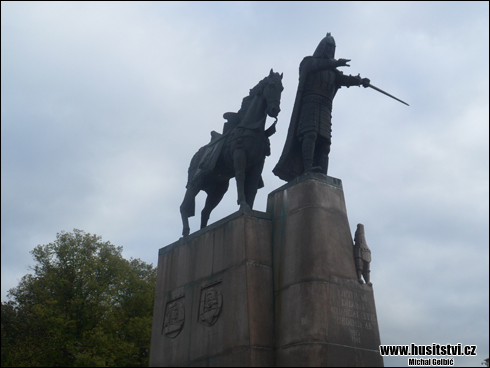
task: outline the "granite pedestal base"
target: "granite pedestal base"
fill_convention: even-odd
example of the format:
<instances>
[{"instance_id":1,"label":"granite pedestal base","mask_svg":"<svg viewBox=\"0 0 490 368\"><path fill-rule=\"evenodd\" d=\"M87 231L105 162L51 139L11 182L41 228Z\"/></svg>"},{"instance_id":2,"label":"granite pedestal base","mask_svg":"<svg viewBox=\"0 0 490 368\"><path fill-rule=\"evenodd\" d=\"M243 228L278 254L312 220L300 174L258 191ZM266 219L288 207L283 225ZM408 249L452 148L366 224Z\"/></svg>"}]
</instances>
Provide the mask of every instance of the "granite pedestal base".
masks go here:
<instances>
[{"instance_id":1,"label":"granite pedestal base","mask_svg":"<svg viewBox=\"0 0 490 368\"><path fill-rule=\"evenodd\" d=\"M250 217L237 212L212 225L160 250L159 255L150 356L150 366L274 366L271 229L270 216L265 213L254 211Z\"/></svg>"},{"instance_id":2,"label":"granite pedestal base","mask_svg":"<svg viewBox=\"0 0 490 368\"><path fill-rule=\"evenodd\" d=\"M309 173L271 193L268 198L267 212L272 215L273 239L273 265L275 317L275 353L277 366L384 366L379 352L380 339L372 286L358 283L354 260L353 241L349 226L341 181L321 174Z\"/></svg>"},{"instance_id":3,"label":"granite pedestal base","mask_svg":"<svg viewBox=\"0 0 490 368\"><path fill-rule=\"evenodd\" d=\"M308 173L271 193L268 198L267 213L254 211L251 216L238 212L159 250L159 258L149 366L383 366L383 360L379 353L380 339L372 287L358 282L355 268L353 242L348 221L341 181L321 174Z\"/></svg>"}]
</instances>

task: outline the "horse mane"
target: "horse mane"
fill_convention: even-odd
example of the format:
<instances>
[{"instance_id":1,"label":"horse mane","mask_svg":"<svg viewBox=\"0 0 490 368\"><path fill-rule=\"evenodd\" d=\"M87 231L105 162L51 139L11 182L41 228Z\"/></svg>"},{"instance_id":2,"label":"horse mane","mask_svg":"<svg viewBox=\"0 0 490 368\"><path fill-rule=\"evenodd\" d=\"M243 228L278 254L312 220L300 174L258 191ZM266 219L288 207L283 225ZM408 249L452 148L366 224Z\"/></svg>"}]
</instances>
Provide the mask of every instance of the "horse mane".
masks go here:
<instances>
[{"instance_id":1,"label":"horse mane","mask_svg":"<svg viewBox=\"0 0 490 368\"><path fill-rule=\"evenodd\" d=\"M250 90L249 95L243 98L242 102L241 107L237 114L238 114L240 118L248 109L254 97L262 92L266 84L269 77L270 76L267 76L259 82L256 86L251 89Z\"/></svg>"}]
</instances>

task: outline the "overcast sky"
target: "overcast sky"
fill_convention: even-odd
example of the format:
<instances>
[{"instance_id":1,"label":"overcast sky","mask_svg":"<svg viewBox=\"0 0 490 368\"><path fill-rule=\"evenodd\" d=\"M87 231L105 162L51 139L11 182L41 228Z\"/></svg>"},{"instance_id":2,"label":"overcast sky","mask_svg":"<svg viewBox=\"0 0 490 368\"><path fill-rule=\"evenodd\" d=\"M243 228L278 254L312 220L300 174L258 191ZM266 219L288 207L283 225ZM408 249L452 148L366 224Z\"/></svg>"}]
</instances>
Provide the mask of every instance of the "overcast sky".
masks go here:
<instances>
[{"instance_id":1,"label":"overcast sky","mask_svg":"<svg viewBox=\"0 0 490 368\"><path fill-rule=\"evenodd\" d=\"M336 57L353 59L344 73L370 78L372 83L410 104L410 108L369 88L342 88L335 97L329 175L342 180L352 235L358 222L364 224L373 259L371 267L382 344L477 344L477 357L456 359L456 366L478 366L489 354L489 10L488 2L200 2L196 3L40 2L1 2L1 240L2 300L34 263L30 252L36 245L54 241L57 232L81 229L125 248L123 255L157 265L158 249L180 239L182 228L179 207L184 195L189 163L195 152L209 141L211 130L221 131L224 111L238 111L243 97L272 69L285 75L277 132L271 139L271 156L267 158L263 174L265 186L257 195L254 210L265 211L267 194L286 183L272 174L285 142L298 81L298 67L303 57L310 55L328 31L337 42ZM211 215L210 224L236 211L236 186L233 178L229 191ZM407 357L385 357L385 365L407 366ZM200 193L195 211L201 211L206 194ZM191 219L191 231L199 230L198 216Z\"/></svg>"}]
</instances>

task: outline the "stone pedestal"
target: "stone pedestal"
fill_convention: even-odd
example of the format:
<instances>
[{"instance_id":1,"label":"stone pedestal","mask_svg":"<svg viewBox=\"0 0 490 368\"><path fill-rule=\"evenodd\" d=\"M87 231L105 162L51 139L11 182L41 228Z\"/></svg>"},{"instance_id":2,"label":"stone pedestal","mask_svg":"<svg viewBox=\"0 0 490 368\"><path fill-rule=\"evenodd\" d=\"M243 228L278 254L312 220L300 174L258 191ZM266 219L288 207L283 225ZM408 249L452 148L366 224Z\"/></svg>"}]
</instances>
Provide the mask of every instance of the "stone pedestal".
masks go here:
<instances>
[{"instance_id":1,"label":"stone pedestal","mask_svg":"<svg viewBox=\"0 0 490 368\"><path fill-rule=\"evenodd\" d=\"M379 353L380 340L372 287L358 283L353 254L353 242L348 221L341 181L321 174L308 173L271 193L268 199L267 212L272 215L273 237L273 258L275 337L276 366L383 366L383 360Z\"/></svg>"},{"instance_id":2,"label":"stone pedestal","mask_svg":"<svg viewBox=\"0 0 490 368\"><path fill-rule=\"evenodd\" d=\"M265 213L254 211L252 216L235 213L204 229L161 249L159 253L158 268L150 356L150 366L274 366L273 323L271 225L270 216Z\"/></svg>"},{"instance_id":3,"label":"stone pedestal","mask_svg":"<svg viewBox=\"0 0 490 368\"><path fill-rule=\"evenodd\" d=\"M160 249L158 268L149 366L383 366L383 360L379 353L380 340L372 287L358 283L354 261L353 241L347 217L341 181L321 174L309 173L271 193L268 198L267 213L254 211L250 216L238 212L168 246Z\"/></svg>"}]
</instances>

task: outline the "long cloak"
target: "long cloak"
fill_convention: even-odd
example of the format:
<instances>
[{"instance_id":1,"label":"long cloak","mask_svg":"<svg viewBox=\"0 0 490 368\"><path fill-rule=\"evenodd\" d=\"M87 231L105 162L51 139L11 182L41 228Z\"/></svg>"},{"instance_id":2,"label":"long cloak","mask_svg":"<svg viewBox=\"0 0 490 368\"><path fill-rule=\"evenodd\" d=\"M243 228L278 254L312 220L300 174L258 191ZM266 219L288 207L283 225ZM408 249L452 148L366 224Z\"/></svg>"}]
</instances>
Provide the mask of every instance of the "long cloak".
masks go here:
<instances>
[{"instance_id":1,"label":"long cloak","mask_svg":"<svg viewBox=\"0 0 490 368\"><path fill-rule=\"evenodd\" d=\"M272 172L281 179L289 182L298 176L302 174L304 170L303 165L301 149L301 145L296 135L301 109L301 105L307 73L303 72L300 66L298 88L294 104L287 136L281 157ZM302 62L303 63L307 58L304 58Z\"/></svg>"}]
</instances>

